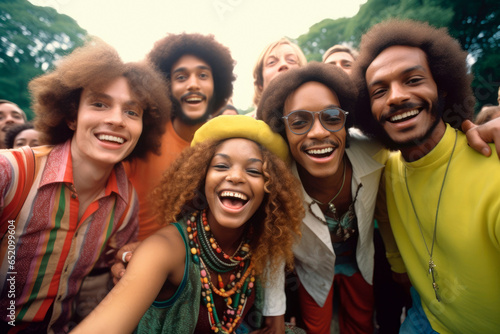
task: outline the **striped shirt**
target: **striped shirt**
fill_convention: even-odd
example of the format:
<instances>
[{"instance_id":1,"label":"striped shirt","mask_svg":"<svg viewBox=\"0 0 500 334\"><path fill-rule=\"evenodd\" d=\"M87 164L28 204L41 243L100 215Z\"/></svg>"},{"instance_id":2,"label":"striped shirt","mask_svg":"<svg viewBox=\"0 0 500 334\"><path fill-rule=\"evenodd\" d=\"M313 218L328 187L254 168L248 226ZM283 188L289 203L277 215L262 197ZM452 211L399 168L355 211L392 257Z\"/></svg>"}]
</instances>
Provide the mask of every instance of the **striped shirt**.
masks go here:
<instances>
[{"instance_id":1,"label":"striped shirt","mask_svg":"<svg viewBox=\"0 0 500 334\"><path fill-rule=\"evenodd\" d=\"M68 322L72 314L73 299L78 292L83 280L93 268L107 267L112 261L117 250L126 244L136 239L138 227L138 200L135 191L127 178L121 163L116 165L111 174L103 191L87 208L82 217L78 220L79 200L73 184L73 171L69 142L54 146L34 147L36 169L33 184L24 204L14 223L6 227L9 222L4 221L0 222L1 231L8 231L2 236L0 254L1 265L0 270L0 309L1 321L10 322L8 306L15 298L16 329L36 326L44 331L60 333ZM18 150L1 150L0 155L0 214L22 190L17 186L25 177L26 172L19 155L24 154ZM11 251L15 244L15 258ZM15 288L11 285L14 276Z\"/></svg>"}]
</instances>

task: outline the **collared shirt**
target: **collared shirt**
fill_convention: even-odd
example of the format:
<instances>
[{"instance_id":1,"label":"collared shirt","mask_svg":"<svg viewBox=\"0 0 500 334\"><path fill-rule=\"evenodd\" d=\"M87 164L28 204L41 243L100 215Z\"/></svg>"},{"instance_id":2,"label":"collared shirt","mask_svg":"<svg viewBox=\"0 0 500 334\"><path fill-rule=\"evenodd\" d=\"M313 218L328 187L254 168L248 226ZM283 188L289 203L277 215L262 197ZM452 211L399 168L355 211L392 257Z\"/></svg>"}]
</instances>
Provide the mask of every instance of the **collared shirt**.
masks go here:
<instances>
[{"instance_id":1,"label":"collared shirt","mask_svg":"<svg viewBox=\"0 0 500 334\"><path fill-rule=\"evenodd\" d=\"M84 278L93 268L106 267L113 258L116 251L124 245L135 240L138 228L138 200L135 191L127 178L121 163L116 165L111 174L104 189L87 208L82 217L78 220L79 200L74 187L72 163L69 140L64 144L34 148L36 170L30 192L13 226L7 228L14 229L15 255L13 267L8 260L9 252L12 248L12 239L8 233L2 236L1 250L0 307L1 320L8 322L12 319L5 313L13 298L15 301L16 327L28 323L41 322L48 325L48 332L61 332L71 317L73 299L78 292ZM0 151L0 211L10 203L19 191L18 182L26 177L24 167L19 162L19 151L13 150ZM15 277L15 291L9 296L11 278ZM9 223L0 221L0 226Z\"/></svg>"},{"instance_id":2,"label":"collared shirt","mask_svg":"<svg viewBox=\"0 0 500 334\"><path fill-rule=\"evenodd\" d=\"M350 146L346 149L346 153L353 167L351 189L356 190L362 184L355 206L359 234L356 247L356 263L363 277L367 283L372 284L374 261L373 228L373 221L380 179L389 152L378 144L357 133L355 129L350 129ZM319 306L323 306L333 283L336 257L328 227L314 216L324 219L324 215L320 208L310 197L302 186L304 208L306 213L302 225L302 236L300 241L294 245L295 269L301 282L306 290ZM266 298L264 312L265 316L279 315L283 314L286 308L284 290L281 286L273 285L266 288L265 294ZM300 180L295 162L292 166L292 173ZM309 211L309 206L314 214ZM355 192L352 196L354 200Z\"/></svg>"}]
</instances>

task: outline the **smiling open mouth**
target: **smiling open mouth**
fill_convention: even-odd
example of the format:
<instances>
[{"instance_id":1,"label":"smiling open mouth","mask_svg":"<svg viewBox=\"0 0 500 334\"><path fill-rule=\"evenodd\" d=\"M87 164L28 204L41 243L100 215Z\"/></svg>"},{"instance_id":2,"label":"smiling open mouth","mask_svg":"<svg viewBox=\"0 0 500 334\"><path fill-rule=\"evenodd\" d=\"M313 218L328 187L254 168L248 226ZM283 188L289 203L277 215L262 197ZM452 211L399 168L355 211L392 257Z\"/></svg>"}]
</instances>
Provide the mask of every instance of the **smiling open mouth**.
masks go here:
<instances>
[{"instance_id":1,"label":"smiling open mouth","mask_svg":"<svg viewBox=\"0 0 500 334\"><path fill-rule=\"evenodd\" d=\"M126 141L123 138L115 136L110 135L106 135L103 134L99 135L98 134L97 138L102 141L105 141L115 143L122 144Z\"/></svg>"},{"instance_id":2,"label":"smiling open mouth","mask_svg":"<svg viewBox=\"0 0 500 334\"><path fill-rule=\"evenodd\" d=\"M219 194L219 196L220 200L223 205L229 208L234 209L238 209L242 207L248 202L248 198L245 194L237 192L228 191L224 191Z\"/></svg>"},{"instance_id":3,"label":"smiling open mouth","mask_svg":"<svg viewBox=\"0 0 500 334\"><path fill-rule=\"evenodd\" d=\"M205 99L201 96L197 95L191 95L185 98L184 99L185 102L190 104L194 104L202 102Z\"/></svg>"},{"instance_id":4,"label":"smiling open mouth","mask_svg":"<svg viewBox=\"0 0 500 334\"><path fill-rule=\"evenodd\" d=\"M317 149L313 149L305 150L305 151L307 154L316 158L322 158L327 157L331 155L335 149L332 147L327 147L329 148Z\"/></svg>"},{"instance_id":5,"label":"smiling open mouth","mask_svg":"<svg viewBox=\"0 0 500 334\"><path fill-rule=\"evenodd\" d=\"M420 113L420 110L416 109L414 109L409 111L408 111L401 114L395 115L389 118L388 119L389 122L394 123L402 122L410 119L415 117L416 116Z\"/></svg>"}]
</instances>

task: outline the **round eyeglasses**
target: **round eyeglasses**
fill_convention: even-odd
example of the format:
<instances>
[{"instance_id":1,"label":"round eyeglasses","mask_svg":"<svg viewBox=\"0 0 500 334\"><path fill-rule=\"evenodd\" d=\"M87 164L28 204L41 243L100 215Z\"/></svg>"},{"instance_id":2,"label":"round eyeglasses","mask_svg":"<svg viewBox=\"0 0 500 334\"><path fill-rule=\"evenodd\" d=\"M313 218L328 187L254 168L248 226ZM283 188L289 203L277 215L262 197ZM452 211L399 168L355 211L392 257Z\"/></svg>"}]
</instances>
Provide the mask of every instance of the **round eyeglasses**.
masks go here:
<instances>
[{"instance_id":1,"label":"round eyeglasses","mask_svg":"<svg viewBox=\"0 0 500 334\"><path fill-rule=\"evenodd\" d=\"M315 112L304 110L297 110L292 112L286 116L281 117L285 119L288 127L291 132L297 135L301 135L309 132L313 125L315 117L315 114L318 114L321 125L330 132L336 132L341 130L345 124L346 118L349 113L339 108L329 108Z\"/></svg>"}]
</instances>

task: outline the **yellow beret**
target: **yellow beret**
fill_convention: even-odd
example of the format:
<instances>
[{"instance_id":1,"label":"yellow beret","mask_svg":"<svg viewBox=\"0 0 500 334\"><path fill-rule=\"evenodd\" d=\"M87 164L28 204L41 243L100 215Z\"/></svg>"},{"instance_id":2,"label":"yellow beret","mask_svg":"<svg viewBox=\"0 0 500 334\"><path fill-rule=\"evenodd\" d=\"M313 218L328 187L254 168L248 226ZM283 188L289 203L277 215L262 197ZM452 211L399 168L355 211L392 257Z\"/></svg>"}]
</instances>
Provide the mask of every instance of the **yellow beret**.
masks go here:
<instances>
[{"instance_id":1,"label":"yellow beret","mask_svg":"<svg viewBox=\"0 0 500 334\"><path fill-rule=\"evenodd\" d=\"M264 122L245 115L221 115L210 120L203 125L197 130L191 143L191 147L207 140L215 140L215 141L232 138L243 138L251 140L259 144L276 155L285 162L289 164L289 151L288 146L284 139L278 134L272 131L268 125Z\"/></svg>"}]
</instances>

